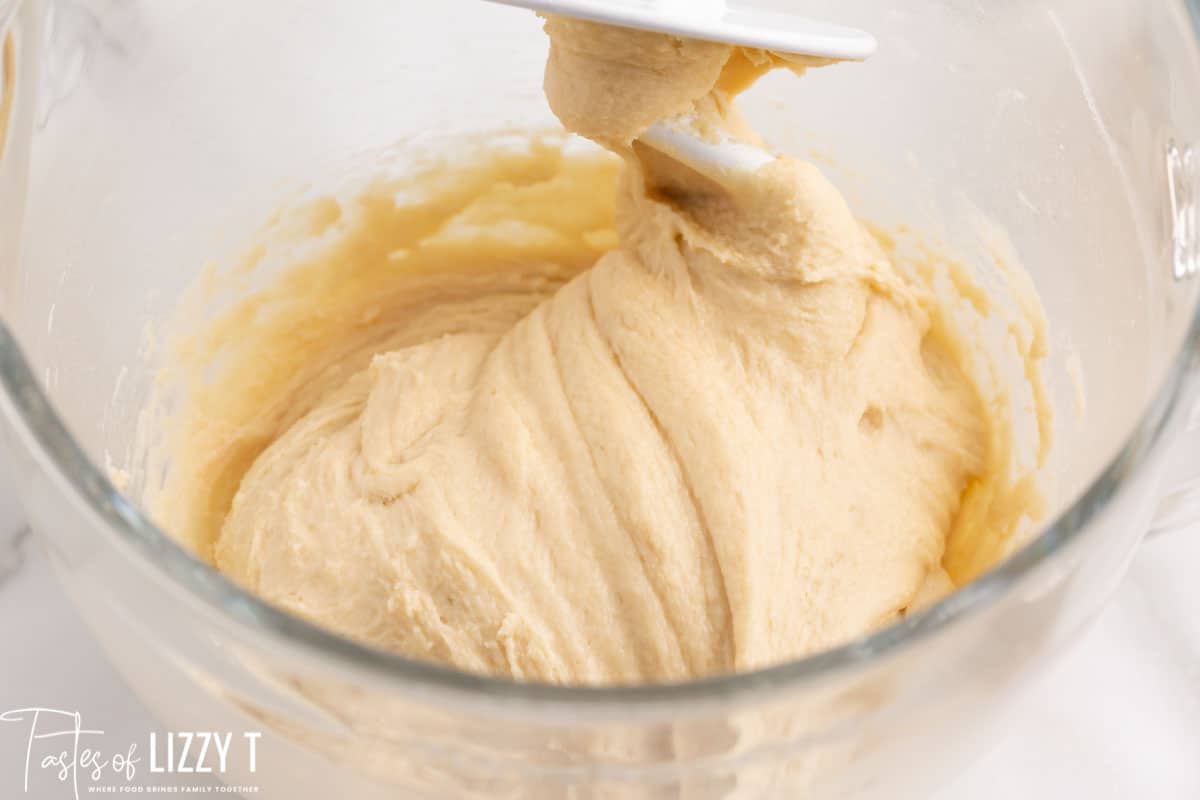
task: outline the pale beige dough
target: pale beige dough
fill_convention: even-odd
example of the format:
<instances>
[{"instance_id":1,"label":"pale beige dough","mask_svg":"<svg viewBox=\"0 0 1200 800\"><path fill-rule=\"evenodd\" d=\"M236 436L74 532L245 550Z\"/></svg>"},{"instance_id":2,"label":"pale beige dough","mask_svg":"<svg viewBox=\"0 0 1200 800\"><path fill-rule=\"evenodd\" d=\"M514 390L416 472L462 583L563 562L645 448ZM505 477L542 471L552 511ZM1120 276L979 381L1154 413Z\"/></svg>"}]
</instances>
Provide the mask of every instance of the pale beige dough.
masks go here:
<instances>
[{"instance_id":1,"label":"pale beige dough","mask_svg":"<svg viewBox=\"0 0 1200 800\"><path fill-rule=\"evenodd\" d=\"M996 444L1008 435L955 356L965 348L944 325L933 291L901 273L816 167L783 157L732 193L631 143L646 126L665 116L696 111L712 126L740 132L731 95L775 58L716 45L551 20L552 53L545 85L553 107L569 127L595 138L626 158L616 190L618 245L587 267L609 237L573 219L563 200L612 195L609 169L570 171L557 149L531 158L529 170L558 188L512 182L501 202L519 205L501 234L481 234L499 215L461 201L454 211L431 211L430 223L402 228L389 217L361 241L396 239L397 263L419 256L432 290L374 334L375 316L343 325L341 352L322 336L272 338L284 362L307 370L303 392L268 373L239 407L240 422L202 435L222 443L223 466L204 465L219 486L193 505L218 533L213 554L220 569L264 598L352 638L473 671L556 682L594 684L676 680L767 666L846 642L886 622L949 582L942 566L949 536L966 539L975 525L1002 539L1030 512L1006 492L1014 477ZM386 269L362 266L365 250L342 251L345 280L395 280ZM533 237L551 258L519 261L503 242ZM461 228L450 263L478 265L438 274L437 251ZM311 307L315 326L340 313L332 290L326 314ZM242 413L257 401L270 411Z\"/></svg>"}]
</instances>

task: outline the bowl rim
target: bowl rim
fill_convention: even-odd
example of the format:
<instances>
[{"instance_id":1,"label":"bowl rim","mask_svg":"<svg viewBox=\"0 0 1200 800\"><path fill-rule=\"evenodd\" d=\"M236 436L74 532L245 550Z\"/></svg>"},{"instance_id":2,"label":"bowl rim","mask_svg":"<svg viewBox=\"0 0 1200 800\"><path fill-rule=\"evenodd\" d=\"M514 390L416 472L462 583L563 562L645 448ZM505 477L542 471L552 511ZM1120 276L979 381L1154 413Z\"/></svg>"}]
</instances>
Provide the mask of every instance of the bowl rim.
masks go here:
<instances>
[{"instance_id":1,"label":"bowl rim","mask_svg":"<svg viewBox=\"0 0 1200 800\"><path fill-rule=\"evenodd\" d=\"M399 692L436 692L462 701L525 708L534 703L540 712L570 714L616 712L625 718L636 712L680 714L708 701L740 702L799 688L870 665L958 625L993 607L1054 555L1082 537L1090 522L1104 512L1164 442L1186 399L1200 400L1200 300L1198 296L1190 325L1165 376L1121 448L1087 489L1029 542L970 583L935 604L836 648L759 670L673 683L603 686L554 685L472 673L408 657L348 639L265 602L226 577L171 537L119 492L103 469L91 460L70 433L40 385L6 319L0 319L0 409L14 437L46 475L110 536L129 547L147 571L163 579L167 589L184 591L223 621L259 638L265 633L279 644L339 668L352 667L361 676ZM1192 26L1200 33L1200 0L1185 0Z\"/></svg>"}]
</instances>

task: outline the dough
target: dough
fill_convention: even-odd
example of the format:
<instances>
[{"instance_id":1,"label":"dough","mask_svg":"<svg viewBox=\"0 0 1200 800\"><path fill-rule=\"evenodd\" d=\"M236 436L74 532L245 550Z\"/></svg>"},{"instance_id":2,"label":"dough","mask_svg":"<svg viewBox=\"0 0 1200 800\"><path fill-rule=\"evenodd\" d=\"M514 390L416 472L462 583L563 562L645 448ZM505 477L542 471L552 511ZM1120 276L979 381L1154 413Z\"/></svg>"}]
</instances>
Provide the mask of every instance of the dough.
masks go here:
<instances>
[{"instance_id":1,"label":"dough","mask_svg":"<svg viewBox=\"0 0 1200 800\"><path fill-rule=\"evenodd\" d=\"M217 499L215 562L229 576L267 600L354 639L466 670L557 683L607 684L681 680L772 665L846 642L893 618L949 580L942 568L948 538L985 525L990 538L1006 538L1031 511L1028 493L1010 493L1007 422L981 394L961 360L973 345L955 339L932 289L897 269L881 244L854 216L836 189L811 165L783 156L737 187L722 187L633 141L650 123L679 114L693 114L702 130L751 138L733 107L733 96L769 66L810 67L766 53L551 18L546 93L565 126L604 144L624 160L615 191L618 244L588 267L516 259L501 252L503 236L478 236L495 217L476 209L414 231L400 258L459 227L473 230L452 260L477 263L469 272L423 260L432 286L382 333L356 323L355 343L335 357L322 337L277 342L283 361L297 366L319 350L331 365L294 394L278 393L268 415L274 427L241 475L227 512ZM596 232L560 237L572 224L561 191L533 191L516 182L500 193L530 223L505 227L507 237L532 237L579 256L598 241ZM612 184L575 175L571 196L612 195ZM347 251L343 274L358 276L363 252ZM309 308L315 326L340 302L331 289L327 309ZM541 180L570 175L557 154L558 163ZM382 224L370 242L400 234Z\"/></svg>"}]
</instances>

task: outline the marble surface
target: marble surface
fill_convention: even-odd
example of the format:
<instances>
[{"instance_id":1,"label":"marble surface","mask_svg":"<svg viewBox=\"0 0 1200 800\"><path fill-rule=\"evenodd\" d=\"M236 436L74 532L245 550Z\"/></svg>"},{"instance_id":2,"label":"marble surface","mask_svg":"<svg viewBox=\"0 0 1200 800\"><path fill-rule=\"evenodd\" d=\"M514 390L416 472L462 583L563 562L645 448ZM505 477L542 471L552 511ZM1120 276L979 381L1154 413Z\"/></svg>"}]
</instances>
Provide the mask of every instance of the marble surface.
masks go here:
<instances>
[{"instance_id":1,"label":"marble surface","mask_svg":"<svg viewBox=\"0 0 1200 800\"><path fill-rule=\"evenodd\" d=\"M1090 632L1028 690L999 744L936 800L1082 797L1091 800L1184 800L1200 797L1200 588L1194 576L1200 564L1200 528L1146 543L1114 601ZM23 523L0 466L0 643L0 710L37 705L77 709L89 720L105 720L106 734L118 741L140 739L158 727L130 690L117 677L56 584L38 540ZM0 780L20 774L22 736L0 726ZM45 798L70 796L47 789L11 796L3 787L0 796Z\"/></svg>"}]
</instances>

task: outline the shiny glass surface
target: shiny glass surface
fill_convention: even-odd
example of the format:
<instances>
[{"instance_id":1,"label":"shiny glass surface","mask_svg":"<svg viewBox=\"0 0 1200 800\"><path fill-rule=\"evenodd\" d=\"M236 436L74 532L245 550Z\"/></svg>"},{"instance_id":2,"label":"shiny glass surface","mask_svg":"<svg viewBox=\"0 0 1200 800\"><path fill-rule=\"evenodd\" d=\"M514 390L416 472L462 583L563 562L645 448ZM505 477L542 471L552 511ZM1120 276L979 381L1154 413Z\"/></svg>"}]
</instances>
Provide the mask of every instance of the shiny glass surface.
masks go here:
<instances>
[{"instance_id":1,"label":"shiny glass surface","mask_svg":"<svg viewBox=\"0 0 1200 800\"><path fill-rule=\"evenodd\" d=\"M920 796L982 747L1020 684L1097 613L1170 489L1195 497L1171 452L1197 443L1185 429L1200 383L1200 283L1178 266L1194 248L1193 167L1182 151L1200 140L1200 59L1192 12L1185 3L1116 0L1101 13L1079 1L987 3L812 0L806 14L871 29L882 48L869 65L838 67L802 81L774 75L746 97L746 111L779 148L817 159L867 218L933 231L969 257L987 257L970 221L981 212L1004 229L1046 303L1053 330L1050 378L1060 418L1054 465L1054 514L1036 540L987 575L930 609L834 651L761 672L668 686L586 689L523 684L468 675L355 645L260 603L181 549L111 485L106 466L127 461L161 354L149 346L207 260L230 256L290 192L336 179L338 164L406 137L430 139L462 132L554 124L539 91L546 44L531 15L471 0L419 5L369 0L330 5L307 0L222 4L159 0L64 0L0 4L5 33L0 174L0 398L31 519L48 536L62 580L116 663L164 721L181 729L263 727L266 796L415 796L494 797L503 790L530 797ZM1085 376L1087 414L1076 415L1075 373Z\"/></svg>"}]
</instances>

